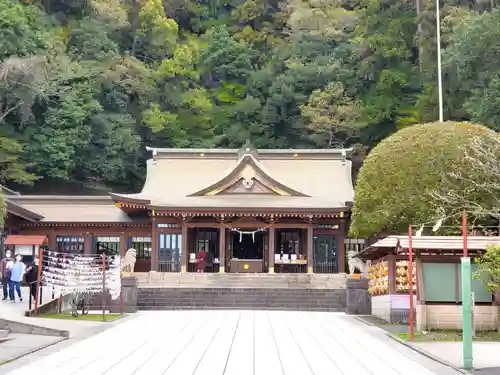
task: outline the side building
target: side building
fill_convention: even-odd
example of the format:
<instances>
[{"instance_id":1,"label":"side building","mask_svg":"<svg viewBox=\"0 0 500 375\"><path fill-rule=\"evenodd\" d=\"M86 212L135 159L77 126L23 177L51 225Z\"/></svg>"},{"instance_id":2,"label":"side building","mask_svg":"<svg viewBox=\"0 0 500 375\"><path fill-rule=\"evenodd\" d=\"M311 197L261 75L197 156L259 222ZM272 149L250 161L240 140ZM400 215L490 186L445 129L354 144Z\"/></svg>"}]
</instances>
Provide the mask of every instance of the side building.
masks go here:
<instances>
[{"instance_id":1,"label":"side building","mask_svg":"<svg viewBox=\"0 0 500 375\"><path fill-rule=\"evenodd\" d=\"M351 173L350 149L312 150L308 149L282 150L258 150L248 145L240 149L172 149L150 148L153 156L147 162L147 176L142 192L135 194L123 194L111 193L106 196L46 196L22 195L3 189L8 212L4 235L46 236L50 248L56 251L89 254L107 253L124 255L129 247L137 250L136 272L195 272L197 255L201 250L214 254L214 272L315 273L337 273L346 271L345 250L345 237L354 194ZM23 241L21 236L17 236L17 241Z\"/></svg>"}]
</instances>

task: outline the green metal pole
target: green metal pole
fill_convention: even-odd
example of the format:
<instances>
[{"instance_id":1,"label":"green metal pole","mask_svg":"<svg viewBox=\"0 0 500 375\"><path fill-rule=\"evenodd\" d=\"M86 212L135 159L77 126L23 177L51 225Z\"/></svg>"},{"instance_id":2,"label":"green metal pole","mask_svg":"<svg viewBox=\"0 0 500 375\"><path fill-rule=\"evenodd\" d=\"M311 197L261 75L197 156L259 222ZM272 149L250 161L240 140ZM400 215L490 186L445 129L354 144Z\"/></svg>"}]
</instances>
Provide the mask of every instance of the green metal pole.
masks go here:
<instances>
[{"instance_id":1,"label":"green metal pole","mask_svg":"<svg viewBox=\"0 0 500 375\"><path fill-rule=\"evenodd\" d=\"M471 284L472 275L471 274L471 259L468 257L461 257L461 277L462 293L463 337L463 366L465 370L473 370L473 351L472 328Z\"/></svg>"}]
</instances>

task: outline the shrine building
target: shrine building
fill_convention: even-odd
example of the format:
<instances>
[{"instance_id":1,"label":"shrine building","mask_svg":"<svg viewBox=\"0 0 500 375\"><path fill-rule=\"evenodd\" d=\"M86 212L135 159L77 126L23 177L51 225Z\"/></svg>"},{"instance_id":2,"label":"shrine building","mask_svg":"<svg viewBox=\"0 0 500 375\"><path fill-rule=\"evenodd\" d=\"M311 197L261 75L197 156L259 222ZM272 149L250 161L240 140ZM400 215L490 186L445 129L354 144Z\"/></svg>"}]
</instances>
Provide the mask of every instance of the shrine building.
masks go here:
<instances>
[{"instance_id":1,"label":"shrine building","mask_svg":"<svg viewBox=\"0 0 500 375\"><path fill-rule=\"evenodd\" d=\"M41 236L54 251L86 254L124 254L130 247L137 250L136 272L192 272L196 270L197 254L201 251L212 253L214 261L213 272L294 273L345 273L345 237L354 195L348 149L255 149L248 144L241 149L175 149L147 148L153 155L147 162L147 175L142 191L135 194L111 193L105 196L22 195L5 188L3 192L8 212L2 239L7 246L31 245L29 236Z\"/></svg>"}]
</instances>

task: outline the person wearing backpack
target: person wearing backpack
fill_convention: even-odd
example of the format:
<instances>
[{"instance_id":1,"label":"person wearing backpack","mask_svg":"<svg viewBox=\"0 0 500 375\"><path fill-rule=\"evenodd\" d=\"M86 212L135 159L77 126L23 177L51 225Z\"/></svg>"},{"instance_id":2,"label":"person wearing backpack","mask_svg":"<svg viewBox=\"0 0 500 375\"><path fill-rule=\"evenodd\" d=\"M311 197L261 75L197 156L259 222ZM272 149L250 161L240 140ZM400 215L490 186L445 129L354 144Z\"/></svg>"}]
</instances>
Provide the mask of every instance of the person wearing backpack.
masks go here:
<instances>
[{"instance_id":1,"label":"person wearing backpack","mask_svg":"<svg viewBox=\"0 0 500 375\"><path fill-rule=\"evenodd\" d=\"M10 250L6 250L4 258L0 260L0 278L2 285L3 296L3 300L7 300L10 296L9 289L10 277L11 273L10 270L15 260L12 257L12 253Z\"/></svg>"},{"instance_id":2,"label":"person wearing backpack","mask_svg":"<svg viewBox=\"0 0 500 375\"><path fill-rule=\"evenodd\" d=\"M37 288L38 284L37 280L38 274L38 266L39 268L38 261L39 263L38 257L34 257L34 259L32 263L27 267L25 275L25 279L28 284L30 289L30 293L34 301L36 298Z\"/></svg>"}]
</instances>

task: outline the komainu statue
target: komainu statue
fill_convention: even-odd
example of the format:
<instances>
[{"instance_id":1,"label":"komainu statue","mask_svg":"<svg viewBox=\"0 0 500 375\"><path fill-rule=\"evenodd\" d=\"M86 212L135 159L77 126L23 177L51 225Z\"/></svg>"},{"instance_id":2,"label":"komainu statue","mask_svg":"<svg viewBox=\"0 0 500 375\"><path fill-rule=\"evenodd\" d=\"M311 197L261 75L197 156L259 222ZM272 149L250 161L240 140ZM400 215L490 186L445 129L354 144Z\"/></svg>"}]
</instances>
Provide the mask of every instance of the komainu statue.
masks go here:
<instances>
[{"instance_id":1,"label":"komainu statue","mask_svg":"<svg viewBox=\"0 0 500 375\"><path fill-rule=\"evenodd\" d=\"M133 273L136 261L137 252L135 249L131 248L127 250L127 251L121 262L121 272L128 273Z\"/></svg>"},{"instance_id":2,"label":"komainu statue","mask_svg":"<svg viewBox=\"0 0 500 375\"><path fill-rule=\"evenodd\" d=\"M369 265L368 263L364 263L361 259L357 257L357 252L353 250L349 250L347 256L348 254L348 261L349 273L350 275L354 274L355 270L358 269L363 276L366 277L368 276L368 271Z\"/></svg>"}]
</instances>

